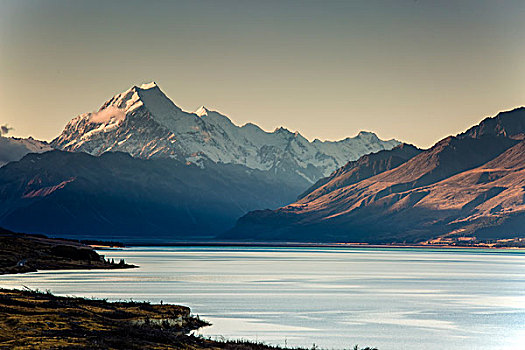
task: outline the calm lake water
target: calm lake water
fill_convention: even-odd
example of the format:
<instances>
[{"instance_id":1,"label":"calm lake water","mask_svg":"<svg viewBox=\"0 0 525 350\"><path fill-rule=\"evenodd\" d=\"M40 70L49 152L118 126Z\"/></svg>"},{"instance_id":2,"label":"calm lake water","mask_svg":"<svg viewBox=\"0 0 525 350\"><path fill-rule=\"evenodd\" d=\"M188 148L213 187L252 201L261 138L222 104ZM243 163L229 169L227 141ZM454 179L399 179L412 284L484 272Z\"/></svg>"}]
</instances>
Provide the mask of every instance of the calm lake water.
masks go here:
<instances>
[{"instance_id":1,"label":"calm lake water","mask_svg":"<svg viewBox=\"0 0 525 350\"><path fill-rule=\"evenodd\" d=\"M215 324L203 330L202 334L213 337L242 338L283 345L311 347L313 343L322 348L350 349L354 345L375 346L381 349L525 349L525 251L509 251L405 249L289 248L163 247L159 248L132 248L114 251L102 251L106 256L139 265L139 269L100 271L66 271L40 272L21 275L0 276L0 286L5 287L26 287L43 290L48 289L57 294L107 298L111 300L148 300L183 304L191 307L193 312Z\"/></svg>"}]
</instances>

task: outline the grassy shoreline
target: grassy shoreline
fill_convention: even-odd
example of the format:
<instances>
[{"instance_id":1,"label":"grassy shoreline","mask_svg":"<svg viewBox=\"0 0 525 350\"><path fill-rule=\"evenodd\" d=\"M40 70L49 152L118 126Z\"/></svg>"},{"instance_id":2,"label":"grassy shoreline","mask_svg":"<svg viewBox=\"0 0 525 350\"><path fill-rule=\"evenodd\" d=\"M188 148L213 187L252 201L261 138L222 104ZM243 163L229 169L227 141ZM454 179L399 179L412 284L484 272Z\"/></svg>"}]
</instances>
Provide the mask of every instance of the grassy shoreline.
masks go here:
<instances>
[{"instance_id":1,"label":"grassy shoreline","mask_svg":"<svg viewBox=\"0 0 525 350\"><path fill-rule=\"evenodd\" d=\"M191 314L191 310L187 307L169 304L152 304L148 302L127 301L123 302L109 302L105 300L74 297L60 297L47 292L41 292L33 290L0 289L0 349L137 349L220 349L243 350L280 350L286 348L242 340L231 340L219 341L192 335L191 332L209 324L198 317ZM374 350L369 347L362 350ZM304 350L301 348L292 348L296 350Z\"/></svg>"}]
</instances>

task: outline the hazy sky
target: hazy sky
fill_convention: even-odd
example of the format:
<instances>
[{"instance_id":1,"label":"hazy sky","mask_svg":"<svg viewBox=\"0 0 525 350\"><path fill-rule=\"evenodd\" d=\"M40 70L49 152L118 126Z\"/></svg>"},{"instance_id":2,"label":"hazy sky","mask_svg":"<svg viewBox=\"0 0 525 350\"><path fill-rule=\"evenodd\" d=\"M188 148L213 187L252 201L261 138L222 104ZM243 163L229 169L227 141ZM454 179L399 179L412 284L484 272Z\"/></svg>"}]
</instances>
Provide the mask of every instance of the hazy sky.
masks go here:
<instances>
[{"instance_id":1,"label":"hazy sky","mask_svg":"<svg viewBox=\"0 0 525 350\"><path fill-rule=\"evenodd\" d=\"M252 121L268 131L282 125L309 138L338 139L354 135L360 130L374 131L382 138L397 138L426 148L444 136L458 133L487 116L525 104L525 1L437 1L431 0L349 1L55 1L0 0L0 124L6 123L15 129L12 134L49 140L58 135L69 120L78 114L98 109L105 100L131 86L154 80L177 105L190 112L201 105L227 114L237 125Z\"/></svg>"}]
</instances>

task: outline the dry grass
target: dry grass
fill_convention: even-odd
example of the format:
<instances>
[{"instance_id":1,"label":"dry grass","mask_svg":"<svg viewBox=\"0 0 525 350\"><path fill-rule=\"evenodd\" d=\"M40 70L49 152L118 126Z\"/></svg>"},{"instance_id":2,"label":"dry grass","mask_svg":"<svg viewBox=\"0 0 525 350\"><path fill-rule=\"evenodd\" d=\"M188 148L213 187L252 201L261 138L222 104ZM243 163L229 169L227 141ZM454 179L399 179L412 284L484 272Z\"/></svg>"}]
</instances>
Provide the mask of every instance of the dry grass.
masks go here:
<instances>
[{"instance_id":1,"label":"dry grass","mask_svg":"<svg viewBox=\"0 0 525 350\"><path fill-rule=\"evenodd\" d=\"M124 349L185 349L189 350L206 349L243 350L284 350L284 348L242 340L234 341L215 341L188 334L192 331L209 324L191 315L189 308L170 304L152 304L145 302L108 302L104 300L69 297L58 297L51 294L28 290L14 290L0 289L0 349ZM369 347L360 350L374 350ZM311 350L319 350L314 345ZM297 348L293 350L308 350Z\"/></svg>"}]
</instances>

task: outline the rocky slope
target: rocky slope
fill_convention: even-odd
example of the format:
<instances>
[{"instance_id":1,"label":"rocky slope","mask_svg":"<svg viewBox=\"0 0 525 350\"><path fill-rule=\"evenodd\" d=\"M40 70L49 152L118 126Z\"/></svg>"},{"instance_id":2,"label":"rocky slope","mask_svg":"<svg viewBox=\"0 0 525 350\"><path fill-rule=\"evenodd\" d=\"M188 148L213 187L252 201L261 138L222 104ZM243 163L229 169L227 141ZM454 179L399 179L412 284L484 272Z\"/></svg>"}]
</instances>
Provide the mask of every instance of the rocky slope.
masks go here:
<instances>
[{"instance_id":1,"label":"rocky slope","mask_svg":"<svg viewBox=\"0 0 525 350\"><path fill-rule=\"evenodd\" d=\"M525 122L525 108L519 108L484 120L480 124L457 136L445 138L431 148L412 157L408 161L397 160L398 166L390 169L386 165L362 180L352 173L356 165L351 163L320 183L294 204L273 211L269 210L252 212L240 219L234 229L224 236L234 239L317 241L370 242L378 243L393 242L418 242L445 236L469 236L484 240L525 236ZM382 153L394 155L399 149ZM357 162L368 163L366 157Z\"/></svg>"},{"instance_id":2,"label":"rocky slope","mask_svg":"<svg viewBox=\"0 0 525 350\"><path fill-rule=\"evenodd\" d=\"M363 156L357 160L349 162L344 166L335 171L329 176L321 179L299 196L298 200L307 197L308 201L339 188L347 186L396 167L413 157L421 152L421 150L412 145L406 144L402 144L391 150L385 150Z\"/></svg>"},{"instance_id":3,"label":"rocky slope","mask_svg":"<svg viewBox=\"0 0 525 350\"><path fill-rule=\"evenodd\" d=\"M202 107L192 113L185 112L173 103L154 82L139 87L135 86L105 102L98 112L82 114L69 122L62 133L51 143L54 148L69 151L82 151L96 156L109 151L119 151L128 153L135 157L148 159L166 157L202 165L204 160L210 160L216 163L235 164L243 165L251 169L267 170L282 176L297 175L302 177L311 184L352 160L356 160L362 155L386 149L390 149L399 144L396 140L382 141L375 134L368 132L361 132L356 137L334 142L316 140L310 142L297 132L293 133L283 128L279 128L272 132L265 132L256 125L249 123L240 127L232 123L228 117L217 112Z\"/></svg>"}]
</instances>

